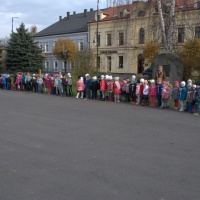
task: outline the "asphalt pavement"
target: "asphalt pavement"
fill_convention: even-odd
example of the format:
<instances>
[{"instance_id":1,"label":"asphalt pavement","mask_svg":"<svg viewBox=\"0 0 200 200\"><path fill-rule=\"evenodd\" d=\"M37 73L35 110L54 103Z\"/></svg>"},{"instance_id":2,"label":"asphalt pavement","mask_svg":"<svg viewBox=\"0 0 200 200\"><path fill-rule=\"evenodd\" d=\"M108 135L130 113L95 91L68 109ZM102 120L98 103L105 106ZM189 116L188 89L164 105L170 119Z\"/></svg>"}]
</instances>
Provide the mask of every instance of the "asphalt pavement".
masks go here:
<instances>
[{"instance_id":1,"label":"asphalt pavement","mask_svg":"<svg viewBox=\"0 0 200 200\"><path fill-rule=\"evenodd\" d=\"M0 90L0 200L200 200L200 117L185 113L169 110L138 106L124 103L115 103L80 99L22 92Z\"/></svg>"}]
</instances>

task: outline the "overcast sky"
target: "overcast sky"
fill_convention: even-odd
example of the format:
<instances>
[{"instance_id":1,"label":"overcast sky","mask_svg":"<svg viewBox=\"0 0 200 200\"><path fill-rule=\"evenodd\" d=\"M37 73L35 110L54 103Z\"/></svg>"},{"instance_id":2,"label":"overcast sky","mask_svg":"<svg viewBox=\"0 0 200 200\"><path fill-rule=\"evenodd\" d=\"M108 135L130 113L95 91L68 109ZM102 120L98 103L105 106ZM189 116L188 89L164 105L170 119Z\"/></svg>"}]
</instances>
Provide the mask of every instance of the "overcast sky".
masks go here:
<instances>
[{"instance_id":1,"label":"overcast sky","mask_svg":"<svg viewBox=\"0 0 200 200\"><path fill-rule=\"evenodd\" d=\"M0 38L9 37L12 29L12 17L19 17L13 19L13 30L15 31L23 21L24 25L25 23L26 28L30 28L32 25L36 25L38 29L38 32L59 20L59 16L65 17L67 12L73 13L74 10L76 13L80 13L84 11L84 9L88 9L93 8L95 11L97 7L97 0L0 0ZM99 8L105 8L107 5L107 0L99 0Z\"/></svg>"}]
</instances>

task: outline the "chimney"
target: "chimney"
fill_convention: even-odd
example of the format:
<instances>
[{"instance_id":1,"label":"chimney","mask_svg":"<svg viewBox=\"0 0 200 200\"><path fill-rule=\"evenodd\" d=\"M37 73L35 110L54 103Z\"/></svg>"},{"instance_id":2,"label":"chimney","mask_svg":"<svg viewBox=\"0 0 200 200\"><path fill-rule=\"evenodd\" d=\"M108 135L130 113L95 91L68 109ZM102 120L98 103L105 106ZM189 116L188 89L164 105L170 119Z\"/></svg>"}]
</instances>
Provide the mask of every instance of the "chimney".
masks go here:
<instances>
[{"instance_id":1,"label":"chimney","mask_svg":"<svg viewBox=\"0 0 200 200\"><path fill-rule=\"evenodd\" d=\"M88 16L87 15L87 9L84 9L84 17Z\"/></svg>"},{"instance_id":2,"label":"chimney","mask_svg":"<svg viewBox=\"0 0 200 200\"><path fill-rule=\"evenodd\" d=\"M74 11L73 14L74 15L77 13Z\"/></svg>"},{"instance_id":3,"label":"chimney","mask_svg":"<svg viewBox=\"0 0 200 200\"><path fill-rule=\"evenodd\" d=\"M61 21L62 20L62 16L59 16L59 21Z\"/></svg>"},{"instance_id":4,"label":"chimney","mask_svg":"<svg viewBox=\"0 0 200 200\"><path fill-rule=\"evenodd\" d=\"M70 16L70 12L67 12L67 20L69 20Z\"/></svg>"},{"instance_id":5,"label":"chimney","mask_svg":"<svg viewBox=\"0 0 200 200\"><path fill-rule=\"evenodd\" d=\"M94 11L93 10L93 8L90 8L90 12Z\"/></svg>"}]
</instances>

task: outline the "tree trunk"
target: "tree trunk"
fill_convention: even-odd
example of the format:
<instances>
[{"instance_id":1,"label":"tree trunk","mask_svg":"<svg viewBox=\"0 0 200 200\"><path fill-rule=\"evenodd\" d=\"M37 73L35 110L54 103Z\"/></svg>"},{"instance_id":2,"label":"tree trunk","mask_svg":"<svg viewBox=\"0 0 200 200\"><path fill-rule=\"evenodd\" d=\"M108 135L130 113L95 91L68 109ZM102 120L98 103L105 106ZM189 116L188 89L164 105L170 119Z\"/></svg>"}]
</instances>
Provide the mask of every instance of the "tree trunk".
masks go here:
<instances>
[{"instance_id":1,"label":"tree trunk","mask_svg":"<svg viewBox=\"0 0 200 200\"><path fill-rule=\"evenodd\" d=\"M174 34L175 18L175 0L171 0L170 11L169 26L167 38L168 50L172 52L173 52L173 38Z\"/></svg>"},{"instance_id":2,"label":"tree trunk","mask_svg":"<svg viewBox=\"0 0 200 200\"><path fill-rule=\"evenodd\" d=\"M164 45L164 48L167 52L169 49L168 48L166 36L165 29L165 22L164 21L162 9L161 0L157 0L158 7L158 11L160 20L161 29L162 37Z\"/></svg>"},{"instance_id":3,"label":"tree trunk","mask_svg":"<svg viewBox=\"0 0 200 200\"><path fill-rule=\"evenodd\" d=\"M65 75L67 72L67 61L64 61L64 65Z\"/></svg>"}]
</instances>

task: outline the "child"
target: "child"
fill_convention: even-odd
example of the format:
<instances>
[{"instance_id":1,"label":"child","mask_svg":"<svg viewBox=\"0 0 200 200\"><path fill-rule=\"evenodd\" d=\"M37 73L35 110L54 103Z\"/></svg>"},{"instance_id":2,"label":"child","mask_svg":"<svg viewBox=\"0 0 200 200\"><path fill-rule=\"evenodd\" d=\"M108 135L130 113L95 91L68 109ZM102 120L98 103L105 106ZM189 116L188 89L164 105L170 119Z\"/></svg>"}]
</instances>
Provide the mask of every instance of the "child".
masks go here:
<instances>
[{"instance_id":1,"label":"child","mask_svg":"<svg viewBox=\"0 0 200 200\"><path fill-rule=\"evenodd\" d=\"M85 77L86 77L85 86L86 86L85 90L86 88L86 94L85 99L89 99L90 97L91 81L89 73L88 75L87 73Z\"/></svg>"},{"instance_id":2,"label":"child","mask_svg":"<svg viewBox=\"0 0 200 200\"><path fill-rule=\"evenodd\" d=\"M172 91L172 98L174 101L174 108L172 109L178 110L179 104L178 105L179 97L179 82L177 81L174 82L174 87Z\"/></svg>"},{"instance_id":3,"label":"child","mask_svg":"<svg viewBox=\"0 0 200 200\"><path fill-rule=\"evenodd\" d=\"M137 105L140 104L140 82L138 79L136 86L136 96L137 102L136 103Z\"/></svg>"},{"instance_id":4,"label":"child","mask_svg":"<svg viewBox=\"0 0 200 200\"><path fill-rule=\"evenodd\" d=\"M76 98L79 98L80 93L81 94L81 98L83 98L83 94L85 93L83 93L85 89L85 86L83 81L83 77L79 77L79 79L77 83L77 94Z\"/></svg>"},{"instance_id":5,"label":"child","mask_svg":"<svg viewBox=\"0 0 200 200\"><path fill-rule=\"evenodd\" d=\"M99 96L101 96L101 100L104 101L105 101L105 95L106 87L106 83L104 77L104 75L101 75L100 86L100 91L101 95Z\"/></svg>"},{"instance_id":6,"label":"child","mask_svg":"<svg viewBox=\"0 0 200 200\"><path fill-rule=\"evenodd\" d=\"M113 85L114 96L115 102L119 102L118 103L120 102L119 97L119 96L121 92L121 85L120 87L119 77L115 77L115 81Z\"/></svg>"},{"instance_id":7,"label":"child","mask_svg":"<svg viewBox=\"0 0 200 200\"><path fill-rule=\"evenodd\" d=\"M188 112L192 112L192 107L193 97L192 84L190 83L188 83L187 88L186 103L186 111Z\"/></svg>"},{"instance_id":8,"label":"child","mask_svg":"<svg viewBox=\"0 0 200 200\"><path fill-rule=\"evenodd\" d=\"M93 79L91 82L92 97L93 100L95 100L97 99L97 91L99 88L99 84L97 80L97 77L95 76L91 79Z\"/></svg>"},{"instance_id":9,"label":"child","mask_svg":"<svg viewBox=\"0 0 200 200\"><path fill-rule=\"evenodd\" d=\"M193 115L199 115L199 109L200 95L200 81L199 81L196 87L195 102L195 113L194 111Z\"/></svg>"},{"instance_id":10,"label":"child","mask_svg":"<svg viewBox=\"0 0 200 200\"><path fill-rule=\"evenodd\" d=\"M143 101L143 95L144 83L144 79L142 79L144 78L140 79L140 95L139 93L140 97L140 105Z\"/></svg>"},{"instance_id":11,"label":"child","mask_svg":"<svg viewBox=\"0 0 200 200\"><path fill-rule=\"evenodd\" d=\"M51 85L50 83L51 90L51 94L55 95L55 90L54 83L54 79L55 78L51 77Z\"/></svg>"},{"instance_id":12,"label":"child","mask_svg":"<svg viewBox=\"0 0 200 200\"><path fill-rule=\"evenodd\" d=\"M68 94L69 96L73 96L72 87L72 78L70 73L68 73L67 76L67 82L68 90Z\"/></svg>"},{"instance_id":13,"label":"child","mask_svg":"<svg viewBox=\"0 0 200 200\"><path fill-rule=\"evenodd\" d=\"M151 104L150 105L151 107L155 107L156 106L155 102L156 96L156 91L155 80L151 80L151 82L150 80L151 84L149 88L149 95Z\"/></svg>"},{"instance_id":14,"label":"child","mask_svg":"<svg viewBox=\"0 0 200 200\"><path fill-rule=\"evenodd\" d=\"M144 80L143 96L143 101L142 106L147 106L148 104L148 98L149 88L148 81L146 80Z\"/></svg>"},{"instance_id":15,"label":"child","mask_svg":"<svg viewBox=\"0 0 200 200\"><path fill-rule=\"evenodd\" d=\"M6 82L6 88L7 90L11 90L11 82L12 82L10 77L11 76L7 75Z\"/></svg>"},{"instance_id":16,"label":"child","mask_svg":"<svg viewBox=\"0 0 200 200\"><path fill-rule=\"evenodd\" d=\"M162 96L162 89L163 87L161 79L162 80L161 78L158 78L156 90L156 94L158 106L159 107L163 108L161 106L162 104L162 100L161 102Z\"/></svg>"},{"instance_id":17,"label":"child","mask_svg":"<svg viewBox=\"0 0 200 200\"><path fill-rule=\"evenodd\" d=\"M130 96L130 92L132 95L132 87L129 86L133 84L129 82L131 81L130 80L129 77L127 77L125 85L125 102L130 102L131 94Z\"/></svg>"},{"instance_id":18,"label":"child","mask_svg":"<svg viewBox=\"0 0 200 200\"><path fill-rule=\"evenodd\" d=\"M184 101L186 100L187 90L185 86L186 83L184 82L186 81L182 81L180 85L179 92L179 96L180 106L180 110L178 111L183 112L184 110Z\"/></svg>"},{"instance_id":19,"label":"child","mask_svg":"<svg viewBox=\"0 0 200 200\"><path fill-rule=\"evenodd\" d=\"M111 102L113 98L113 83L112 78L113 80L112 76L109 76L108 78L107 85L108 97L108 101L110 101Z\"/></svg>"},{"instance_id":20,"label":"child","mask_svg":"<svg viewBox=\"0 0 200 200\"><path fill-rule=\"evenodd\" d=\"M161 108L167 108L168 107L167 102L169 98L169 91L168 84L165 80L163 83L162 94L162 104Z\"/></svg>"}]
</instances>

